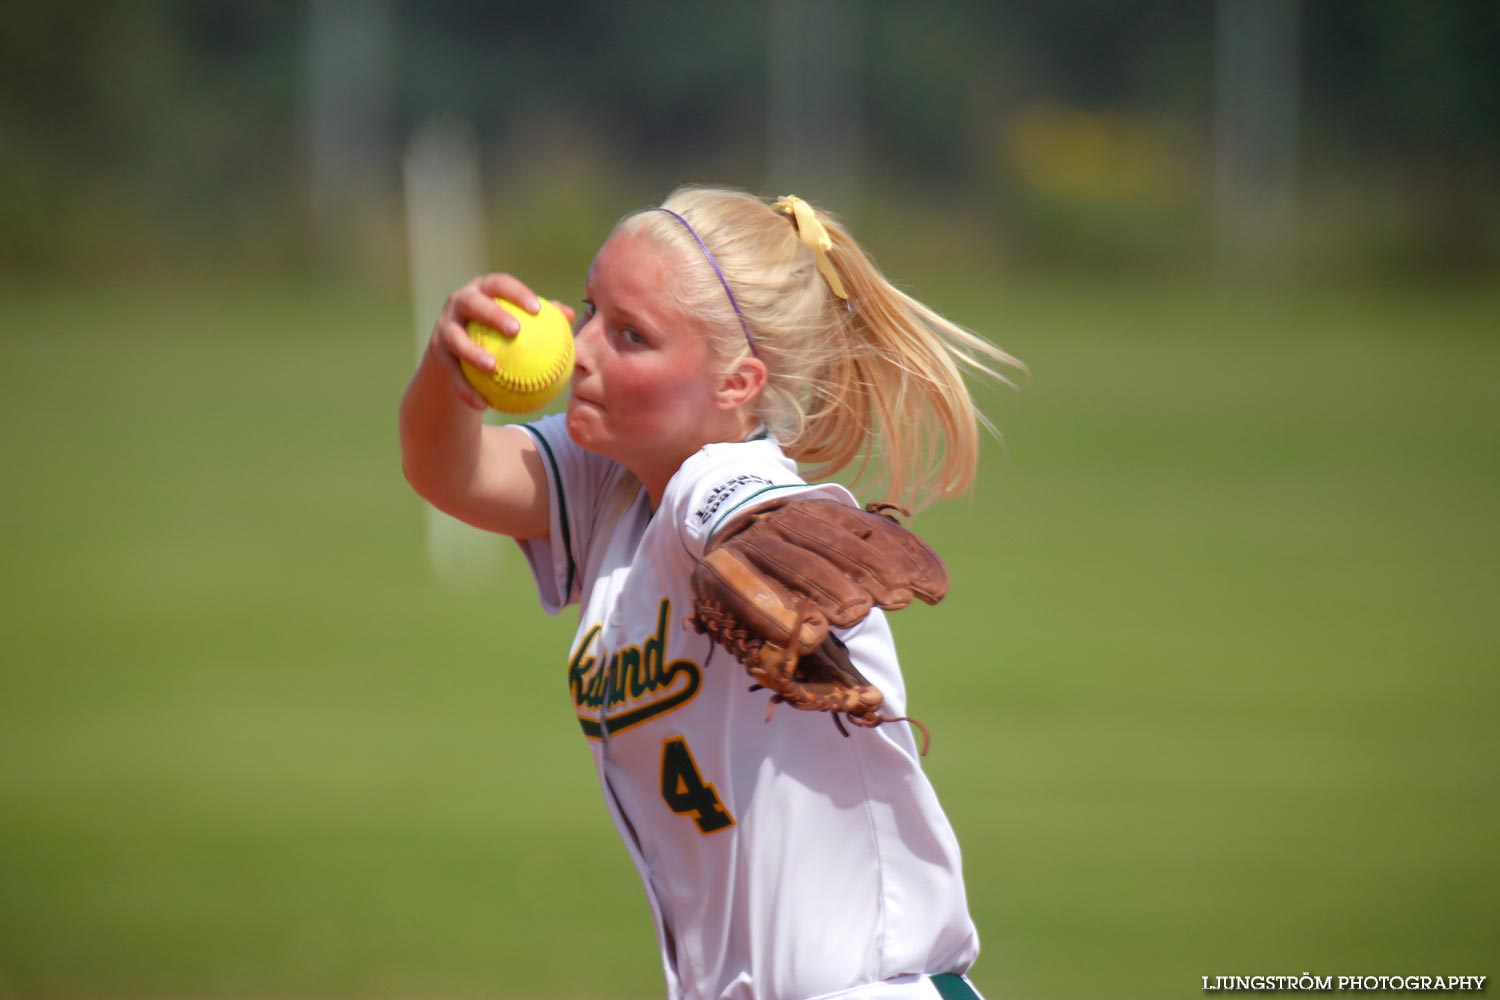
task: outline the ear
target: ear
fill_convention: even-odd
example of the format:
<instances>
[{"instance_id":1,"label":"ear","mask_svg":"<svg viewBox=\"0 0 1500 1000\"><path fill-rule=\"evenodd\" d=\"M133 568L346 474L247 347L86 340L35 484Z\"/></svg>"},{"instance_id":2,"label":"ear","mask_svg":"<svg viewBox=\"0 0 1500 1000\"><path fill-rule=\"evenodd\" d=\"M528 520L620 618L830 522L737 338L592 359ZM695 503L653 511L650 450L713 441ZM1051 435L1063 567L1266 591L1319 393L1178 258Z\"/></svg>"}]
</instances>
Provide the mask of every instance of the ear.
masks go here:
<instances>
[{"instance_id":1,"label":"ear","mask_svg":"<svg viewBox=\"0 0 1500 1000\"><path fill-rule=\"evenodd\" d=\"M715 405L722 410L736 409L754 401L762 391L767 381L767 369L762 361L754 357L747 357L738 362L735 368L720 379L713 393Z\"/></svg>"}]
</instances>

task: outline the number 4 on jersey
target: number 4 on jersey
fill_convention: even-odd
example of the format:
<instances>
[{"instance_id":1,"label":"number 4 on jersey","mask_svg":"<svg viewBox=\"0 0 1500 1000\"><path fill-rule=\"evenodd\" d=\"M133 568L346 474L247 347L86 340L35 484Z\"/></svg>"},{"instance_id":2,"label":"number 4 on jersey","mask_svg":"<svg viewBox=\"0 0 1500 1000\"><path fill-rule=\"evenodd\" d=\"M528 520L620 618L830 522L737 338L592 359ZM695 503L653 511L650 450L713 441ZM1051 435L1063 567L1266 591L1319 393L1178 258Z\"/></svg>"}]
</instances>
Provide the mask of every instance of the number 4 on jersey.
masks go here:
<instances>
[{"instance_id":1,"label":"number 4 on jersey","mask_svg":"<svg viewBox=\"0 0 1500 1000\"><path fill-rule=\"evenodd\" d=\"M722 806L713 785L704 783L685 741L681 736L664 741L662 765L662 794L669 808L676 814L691 814L702 833L711 833L734 825L735 820Z\"/></svg>"}]
</instances>

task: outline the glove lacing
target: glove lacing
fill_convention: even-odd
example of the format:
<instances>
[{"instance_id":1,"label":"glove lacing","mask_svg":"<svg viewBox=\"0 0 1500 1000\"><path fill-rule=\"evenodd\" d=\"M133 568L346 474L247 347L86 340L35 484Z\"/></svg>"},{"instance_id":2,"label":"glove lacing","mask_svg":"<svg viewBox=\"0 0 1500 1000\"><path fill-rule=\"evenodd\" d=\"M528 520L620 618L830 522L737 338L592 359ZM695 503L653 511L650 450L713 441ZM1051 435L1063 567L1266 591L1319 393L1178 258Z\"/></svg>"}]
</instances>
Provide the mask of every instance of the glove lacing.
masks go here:
<instances>
[{"instance_id":1,"label":"glove lacing","mask_svg":"<svg viewBox=\"0 0 1500 1000\"><path fill-rule=\"evenodd\" d=\"M875 728L885 723L906 722L916 727L922 734L921 756L926 756L930 748L931 738L929 728L917 719L908 715L896 717L852 713L828 710L834 724L842 736L849 738L849 733L844 726L840 716L846 716L849 722L862 728ZM814 606L811 597L805 597L790 632L795 637L806 622ZM800 657L789 647L785 653L781 668L784 674L790 673ZM788 700L781 693L772 693L765 720L770 720L776 706ZM757 683L748 688L752 692L764 689L764 685ZM755 644L757 650L763 645L763 641Z\"/></svg>"}]
</instances>

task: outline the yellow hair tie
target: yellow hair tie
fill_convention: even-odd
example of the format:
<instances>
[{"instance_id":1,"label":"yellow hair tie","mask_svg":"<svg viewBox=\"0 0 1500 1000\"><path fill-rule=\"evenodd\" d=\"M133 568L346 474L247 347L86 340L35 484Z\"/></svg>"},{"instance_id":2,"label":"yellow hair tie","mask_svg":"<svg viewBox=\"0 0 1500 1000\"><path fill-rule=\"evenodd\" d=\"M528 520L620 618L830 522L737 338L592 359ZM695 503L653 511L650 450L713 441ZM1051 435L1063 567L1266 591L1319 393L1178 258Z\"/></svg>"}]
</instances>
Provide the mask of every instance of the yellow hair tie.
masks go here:
<instances>
[{"instance_id":1,"label":"yellow hair tie","mask_svg":"<svg viewBox=\"0 0 1500 1000\"><path fill-rule=\"evenodd\" d=\"M815 211L807 202L794 194L780 197L774 204L772 209L790 216L803 243L814 251L818 268L833 292L838 298L847 302L848 298L838 275L827 255L832 248L832 241L825 227L817 218Z\"/></svg>"}]
</instances>

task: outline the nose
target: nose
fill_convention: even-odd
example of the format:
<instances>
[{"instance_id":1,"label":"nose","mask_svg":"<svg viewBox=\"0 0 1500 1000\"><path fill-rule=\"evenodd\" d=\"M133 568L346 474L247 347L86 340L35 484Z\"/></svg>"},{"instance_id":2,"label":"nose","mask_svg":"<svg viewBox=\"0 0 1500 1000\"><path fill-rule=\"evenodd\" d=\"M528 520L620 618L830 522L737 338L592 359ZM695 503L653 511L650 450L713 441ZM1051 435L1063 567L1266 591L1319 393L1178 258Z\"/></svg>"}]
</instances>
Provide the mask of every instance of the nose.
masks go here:
<instances>
[{"instance_id":1,"label":"nose","mask_svg":"<svg viewBox=\"0 0 1500 1000\"><path fill-rule=\"evenodd\" d=\"M594 366L592 354L597 348L600 338L599 328L600 318L597 313L575 326L574 336L575 372L586 373L593 370Z\"/></svg>"}]
</instances>

